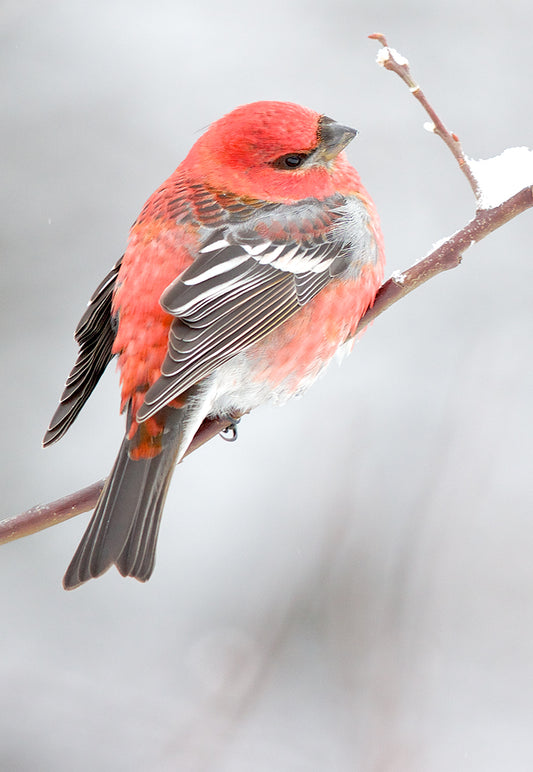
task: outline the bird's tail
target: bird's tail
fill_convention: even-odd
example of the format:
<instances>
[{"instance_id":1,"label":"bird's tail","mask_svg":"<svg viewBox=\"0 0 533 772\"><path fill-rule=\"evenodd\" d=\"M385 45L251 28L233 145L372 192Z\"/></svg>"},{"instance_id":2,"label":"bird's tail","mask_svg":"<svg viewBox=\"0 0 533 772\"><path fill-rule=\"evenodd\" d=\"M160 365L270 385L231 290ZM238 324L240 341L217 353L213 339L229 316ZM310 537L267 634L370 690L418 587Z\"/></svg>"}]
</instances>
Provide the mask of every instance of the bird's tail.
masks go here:
<instances>
[{"instance_id":1,"label":"bird's tail","mask_svg":"<svg viewBox=\"0 0 533 772\"><path fill-rule=\"evenodd\" d=\"M156 545L162 511L175 464L181 459L207 412L204 393L201 399L199 393L190 398L184 407L178 409L168 408L160 453L152 458L133 459L128 455L131 443L125 436L110 475L107 480L92 517L63 579L64 589L74 589L86 581L99 576L115 563L122 576L131 576L141 581L149 580L154 566Z\"/></svg>"}]
</instances>

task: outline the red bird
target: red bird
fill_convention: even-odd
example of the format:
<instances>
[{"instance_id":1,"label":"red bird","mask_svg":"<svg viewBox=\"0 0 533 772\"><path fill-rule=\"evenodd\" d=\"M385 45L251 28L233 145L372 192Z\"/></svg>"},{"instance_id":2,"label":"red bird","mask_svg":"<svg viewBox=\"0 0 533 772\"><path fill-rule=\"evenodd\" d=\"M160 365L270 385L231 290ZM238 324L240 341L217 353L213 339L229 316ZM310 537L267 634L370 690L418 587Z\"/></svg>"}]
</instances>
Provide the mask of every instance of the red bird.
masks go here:
<instances>
[{"instance_id":1,"label":"red bird","mask_svg":"<svg viewBox=\"0 0 533 772\"><path fill-rule=\"evenodd\" d=\"M81 350L44 440L45 447L61 437L77 416L112 357L117 354L121 377L122 410L127 412L126 435L86 531L63 579L68 590L116 565L121 574L146 581L152 574L161 513L174 466L181 460L204 419L240 415L271 399L279 404L308 387L340 348L348 344L362 315L373 302L384 275L383 238L374 204L342 151L357 131L294 103L260 102L239 107L210 126L169 179L150 197L131 230L126 252L95 292L74 334Z\"/></svg>"}]
</instances>

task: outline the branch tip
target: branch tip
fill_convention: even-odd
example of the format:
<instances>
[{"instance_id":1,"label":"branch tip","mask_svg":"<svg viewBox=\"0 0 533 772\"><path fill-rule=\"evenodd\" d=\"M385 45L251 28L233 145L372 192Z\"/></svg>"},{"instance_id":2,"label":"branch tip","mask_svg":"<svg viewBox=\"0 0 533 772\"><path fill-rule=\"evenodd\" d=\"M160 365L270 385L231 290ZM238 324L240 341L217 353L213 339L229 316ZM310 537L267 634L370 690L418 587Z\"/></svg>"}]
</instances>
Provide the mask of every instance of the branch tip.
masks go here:
<instances>
[{"instance_id":1,"label":"branch tip","mask_svg":"<svg viewBox=\"0 0 533 772\"><path fill-rule=\"evenodd\" d=\"M388 47L388 44L385 35L381 33L373 33L368 35L368 38L371 39L376 40L381 43L382 46L387 47Z\"/></svg>"}]
</instances>

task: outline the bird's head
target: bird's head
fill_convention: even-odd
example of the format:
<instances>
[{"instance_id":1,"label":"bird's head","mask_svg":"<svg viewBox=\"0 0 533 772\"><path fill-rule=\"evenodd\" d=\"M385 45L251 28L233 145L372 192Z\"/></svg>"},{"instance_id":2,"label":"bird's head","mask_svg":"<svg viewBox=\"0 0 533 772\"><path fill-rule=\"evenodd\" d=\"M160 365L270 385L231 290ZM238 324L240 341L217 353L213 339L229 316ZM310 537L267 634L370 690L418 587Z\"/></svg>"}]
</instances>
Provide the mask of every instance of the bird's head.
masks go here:
<instances>
[{"instance_id":1,"label":"bird's head","mask_svg":"<svg viewBox=\"0 0 533 772\"><path fill-rule=\"evenodd\" d=\"M311 196L320 198L332 194L336 188L336 176L349 170L349 177L355 173L346 160L342 151L357 133L354 129L337 123L330 118L297 104L273 101L262 101L239 107L211 125L193 147L183 165L191 173L219 190L227 189L244 196L279 201L297 200Z\"/></svg>"}]
</instances>

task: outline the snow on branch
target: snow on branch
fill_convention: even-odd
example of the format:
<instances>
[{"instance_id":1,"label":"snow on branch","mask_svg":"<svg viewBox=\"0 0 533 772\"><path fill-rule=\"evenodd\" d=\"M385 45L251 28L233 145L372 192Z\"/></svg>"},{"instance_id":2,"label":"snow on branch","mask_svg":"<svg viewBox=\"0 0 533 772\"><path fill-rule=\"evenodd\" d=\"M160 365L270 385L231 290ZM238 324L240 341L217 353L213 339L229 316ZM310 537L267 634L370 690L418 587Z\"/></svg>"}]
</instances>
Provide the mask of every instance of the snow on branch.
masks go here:
<instances>
[{"instance_id":1,"label":"snow on branch","mask_svg":"<svg viewBox=\"0 0 533 772\"><path fill-rule=\"evenodd\" d=\"M467 163L477 183L479 191L477 199L478 207L482 209L488 209L498 207L513 195L524 187L533 185L533 151L526 147L516 147L507 149L498 156L487 159L476 160L468 158Z\"/></svg>"}]
</instances>

